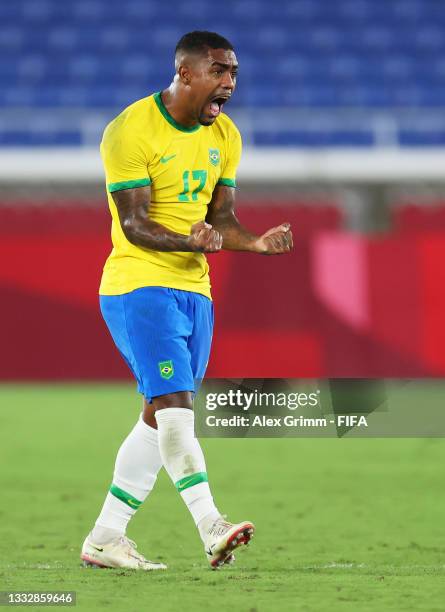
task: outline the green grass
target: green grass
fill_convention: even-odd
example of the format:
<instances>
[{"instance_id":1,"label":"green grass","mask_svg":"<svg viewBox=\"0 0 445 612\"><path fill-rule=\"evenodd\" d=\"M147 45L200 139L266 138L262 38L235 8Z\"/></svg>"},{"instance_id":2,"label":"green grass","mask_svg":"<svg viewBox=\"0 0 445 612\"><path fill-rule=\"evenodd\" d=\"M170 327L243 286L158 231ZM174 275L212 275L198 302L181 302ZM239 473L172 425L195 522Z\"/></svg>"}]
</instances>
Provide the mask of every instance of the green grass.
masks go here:
<instances>
[{"instance_id":1,"label":"green grass","mask_svg":"<svg viewBox=\"0 0 445 612\"><path fill-rule=\"evenodd\" d=\"M162 472L152 494L130 525L129 533L144 554L168 562L168 572L148 574L117 570L88 570L80 567L79 547L98 514L111 477L116 450L136 419L141 403L132 385L53 386L0 386L1 474L0 535L0 590L76 590L79 609L141 611L232 609L236 611L322 610L372 611L445 610L445 441L441 439L376 440L300 439L232 439L203 441L211 484L218 507L233 520L250 519L257 525L257 535L249 549L239 552L236 565L217 572L209 571L193 522L168 477Z\"/></svg>"}]
</instances>

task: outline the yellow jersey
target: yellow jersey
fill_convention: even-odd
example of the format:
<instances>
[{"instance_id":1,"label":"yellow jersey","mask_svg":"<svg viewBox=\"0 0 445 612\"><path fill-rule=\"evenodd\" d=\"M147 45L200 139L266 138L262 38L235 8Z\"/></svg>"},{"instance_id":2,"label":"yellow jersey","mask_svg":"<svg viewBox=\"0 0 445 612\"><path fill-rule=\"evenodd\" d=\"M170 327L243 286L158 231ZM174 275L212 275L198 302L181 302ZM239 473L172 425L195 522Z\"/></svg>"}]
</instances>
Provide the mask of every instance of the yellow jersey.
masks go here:
<instances>
[{"instance_id":1,"label":"yellow jersey","mask_svg":"<svg viewBox=\"0 0 445 612\"><path fill-rule=\"evenodd\" d=\"M221 184L235 187L236 173L241 153L241 139L238 129L227 115L221 113L210 127L199 125L189 128L179 125L166 109L159 92L133 103L106 126L100 148L106 176L108 201L112 219L111 233L113 249L105 264L99 293L103 295L118 295L146 286L159 286L196 292L210 297L209 267L204 254L196 252L161 252L133 245L126 238L122 230L112 193L119 190L151 185L151 195L148 214L150 219L180 234L189 235L192 225L205 219L215 186Z\"/></svg>"}]
</instances>

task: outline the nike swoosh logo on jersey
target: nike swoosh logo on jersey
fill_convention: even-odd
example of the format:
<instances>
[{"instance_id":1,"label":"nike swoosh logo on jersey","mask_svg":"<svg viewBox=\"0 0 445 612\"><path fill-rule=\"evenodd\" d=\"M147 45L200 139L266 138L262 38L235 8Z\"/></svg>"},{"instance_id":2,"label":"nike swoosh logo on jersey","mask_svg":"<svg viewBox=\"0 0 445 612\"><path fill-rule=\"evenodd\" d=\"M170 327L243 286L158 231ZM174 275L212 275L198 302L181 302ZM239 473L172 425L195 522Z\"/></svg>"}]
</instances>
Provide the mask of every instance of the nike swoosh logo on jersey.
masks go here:
<instances>
[{"instance_id":1,"label":"nike swoosh logo on jersey","mask_svg":"<svg viewBox=\"0 0 445 612\"><path fill-rule=\"evenodd\" d=\"M164 164L171 160L172 158L176 157L177 154L173 154L173 155L162 157L161 156L160 162Z\"/></svg>"}]
</instances>

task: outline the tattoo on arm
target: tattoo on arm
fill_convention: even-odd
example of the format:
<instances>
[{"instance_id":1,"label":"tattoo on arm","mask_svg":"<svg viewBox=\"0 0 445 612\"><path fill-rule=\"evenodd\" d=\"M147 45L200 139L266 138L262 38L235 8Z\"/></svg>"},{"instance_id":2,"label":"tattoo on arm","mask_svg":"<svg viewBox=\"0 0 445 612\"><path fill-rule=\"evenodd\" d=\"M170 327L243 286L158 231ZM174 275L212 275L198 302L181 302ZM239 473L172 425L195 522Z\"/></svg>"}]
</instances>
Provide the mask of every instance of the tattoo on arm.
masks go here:
<instances>
[{"instance_id":1,"label":"tattoo on arm","mask_svg":"<svg viewBox=\"0 0 445 612\"><path fill-rule=\"evenodd\" d=\"M174 232L160 224L149 219L148 212L150 201L151 190L149 186L113 192L112 196L117 208L120 222L123 232L128 241L137 246L158 251L192 251L188 236Z\"/></svg>"}]
</instances>

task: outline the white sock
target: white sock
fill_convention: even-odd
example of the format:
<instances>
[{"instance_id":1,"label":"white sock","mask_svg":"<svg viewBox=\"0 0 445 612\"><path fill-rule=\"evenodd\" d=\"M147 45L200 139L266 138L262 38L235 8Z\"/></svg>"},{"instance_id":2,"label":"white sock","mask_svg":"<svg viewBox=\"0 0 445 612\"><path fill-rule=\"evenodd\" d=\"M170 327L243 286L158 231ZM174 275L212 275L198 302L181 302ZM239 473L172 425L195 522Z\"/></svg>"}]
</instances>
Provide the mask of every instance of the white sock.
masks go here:
<instances>
[{"instance_id":1,"label":"white sock","mask_svg":"<svg viewBox=\"0 0 445 612\"><path fill-rule=\"evenodd\" d=\"M119 449L116 459L113 481L100 514L91 535L93 541L100 544L105 543L116 537L125 533L128 522L145 499L153 487L162 464L158 443L158 432L144 422L141 415L138 421Z\"/></svg>"},{"instance_id":2,"label":"white sock","mask_svg":"<svg viewBox=\"0 0 445 612\"><path fill-rule=\"evenodd\" d=\"M164 466L186 504L203 538L203 526L221 516L214 503L210 490L208 482L205 461L201 447L194 435L194 415L192 410L181 408L167 408L156 411L155 416L158 427L159 447Z\"/></svg>"}]
</instances>

